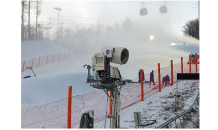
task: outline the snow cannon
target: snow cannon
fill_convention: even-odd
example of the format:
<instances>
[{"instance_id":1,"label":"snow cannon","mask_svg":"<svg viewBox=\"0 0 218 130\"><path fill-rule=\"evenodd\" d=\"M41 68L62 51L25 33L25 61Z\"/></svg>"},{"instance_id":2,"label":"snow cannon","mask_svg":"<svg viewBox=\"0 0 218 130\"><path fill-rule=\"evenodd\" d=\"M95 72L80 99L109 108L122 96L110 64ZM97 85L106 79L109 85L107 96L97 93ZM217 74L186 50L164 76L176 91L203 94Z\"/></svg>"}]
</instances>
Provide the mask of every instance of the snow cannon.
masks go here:
<instances>
[{"instance_id":1,"label":"snow cannon","mask_svg":"<svg viewBox=\"0 0 218 130\"><path fill-rule=\"evenodd\" d=\"M191 64L195 64L195 54L191 53ZM199 64L199 55L197 55L197 64ZM189 63L190 62L186 63L189 64Z\"/></svg>"}]
</instances>

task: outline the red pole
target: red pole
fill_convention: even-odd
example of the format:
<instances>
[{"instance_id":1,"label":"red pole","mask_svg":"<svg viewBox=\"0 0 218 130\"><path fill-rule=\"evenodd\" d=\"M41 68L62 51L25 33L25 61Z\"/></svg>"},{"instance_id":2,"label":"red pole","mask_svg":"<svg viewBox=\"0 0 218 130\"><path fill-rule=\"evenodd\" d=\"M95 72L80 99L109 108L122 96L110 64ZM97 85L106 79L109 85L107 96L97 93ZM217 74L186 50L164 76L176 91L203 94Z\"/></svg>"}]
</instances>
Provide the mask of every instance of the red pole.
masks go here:
<instances>
[{"instance_id":1,"label":"red pole","mask_svg":"<svg viewBox=\"0 0 218 130\"><path fill-rule=\"evenodd\" d=\"M158 63L158 76L159 88L159 92L161 92L161 85L160 72L160 63Z\"/></svg>"},{"instance_id":2,"label":"red pole","mask_svg":"<svg viewBox=\"0 0 218 130\"><path fill-rule=\"evenodd\" d=\"M189 53L189 71L191 74L191 55Z\"/></svg>"},{"instance_id":3,"label":"red pole","mask_svg":"<svg viewBox=\"0 0 218 130\"><path fill-rule=\"evenodd\" d=\"M144 96L143 87L143 83L141 83L141 101L144 101ZM141 82L143 82L143 70L141 68Z\"/></svg>"},{"instance_id":4,"label":"red pole","mask_svg":"<svg viewBox=\"0 0 218 130\"><path fill-rule=\"evenodd\" d=\"M52 63L54 63L54 59L55 55L54 54Z\"/></svg>"},{"instance_id":5,"label":"red pole","mask_svg":"<svg viewBox=\"0 0 218 130\"><path fill-rule=\"evenodd\" d=\"M22 72L24 72L25 61L24 60Z\"/></svg>"},{"instance_id":6,"label":"red pole","mask_svg":"<svg viewBox=\"0 0 218 130\"><path fill-rule=\"evenodd\" d=\"M197 53L195 53L195 58L196 70L196 74L197 72Z\"/></svg>"},{"instance_id":7,"label":"red pole","mask_svg":"<svg viewBox=\"0 0 218 130\"><path fill-rule=\"evenodd\" d=\"M112 115L112 100L110 100L110 115ZM111 90L110 93L110 97L113 97L112 92Z\"/></svg>"},{"instance_id":8,"label":"red pole","mask_svg":"<svg viewBox=\"0 0 218 130\"><path fill-rule=\"evenodd\" d=\"M68 117L67 124L67 128L71 128L71 111L72 97L72 86L69 86L68 89Z\"/></svg>"},{"instance_id":9,"label":"red pole","mask_svg":"<svg viewBox=\"0 0 218 130\"><path fill-rule=\"evenodd\" d=\"M181 57L181 73L183 73L183 57Z\"/></svg>"},{"instance_id":10,"label":"red pole","mask_svg":"<svg viewBox=\"0 0 218 130\"><path fill-rule=\"evenodd\" d=\"M39 58L39 68L40 66L40 56Z\"/></svg>"},{"instance_id":11,"label":"red pole","mask_svg":"<svg viewBox=\"0 0 218 130\"><path fill-rule=\"evenodd\" d=\"M46 65L48 61L48 54L47 56Z\"/></svg>"},{"instance_id":12,"label":"red pole","mask_svg":"<svg viewBox=\"0 0 218 130\"><path fill-rule=\"evenodd\" d=\"M33 69L33 65L34 59L33 57L32 63L32 67Z\"/></svg>"},{"instance_id":13,"label":"red pole","mask_svg":"<svg viewBox=\"0 0 218 130\"><path fill-rule=\"evenodd\" d=\"M173 60L171 60L171 85L173 85Z\"/></svg>"}]
</instances>

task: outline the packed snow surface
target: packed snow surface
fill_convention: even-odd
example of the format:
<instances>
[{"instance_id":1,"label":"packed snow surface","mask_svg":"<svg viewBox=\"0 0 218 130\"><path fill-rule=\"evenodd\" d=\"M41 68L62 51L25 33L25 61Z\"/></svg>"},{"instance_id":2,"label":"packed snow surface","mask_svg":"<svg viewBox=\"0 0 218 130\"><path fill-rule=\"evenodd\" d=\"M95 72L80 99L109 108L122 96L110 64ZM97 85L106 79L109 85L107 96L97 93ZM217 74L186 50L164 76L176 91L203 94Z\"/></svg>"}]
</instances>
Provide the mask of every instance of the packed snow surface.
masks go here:
<instances>
[{"instance_id":1,"label":"packed snow surface","mask_svg":"<svg viewBox=\"0 0 218 130\"><path fill-rule=\"evenodd\" d=\"M72 95L80 95L88 93L96 90L86 83L87 73L87 69L82 67L85 64L91 64L91 59L92 55L87 55L77 59L71 59L50 64L38 67L33 69L36 75L36 77L33 76L33 73L29 70L21 73L21 85L22 99L21 104L22 108L31 107L41 105L65 98L68 96L68 87L70 84L73 88ZM148 127L153 128L161 124L168 119L176 115L170 111L164 111L163 104L168 105L172 103L167 97L175 93L175 83L174 86L169 86L163 89L161 93L157 93L147 98L146 98L144 102L140 102L121 111L121 126L123 127L134 128L134 123L133 112L142 112L142 117L145 119L156 119L157 123ZM168 55L152 55L130 56L129 61L124 65L111 64L111 66L118 67L121 73L122 77L125 77L125 79L135 79L138 75L139 69L144 69L144 73L147 74L151 72L151 70L157 70L157 64L160 63L162 68L170 65L170 60L174 60L174 64L180 62L180 59L172 56L173 53L178 51L174 50ZM36 57L55 54L60 53L68 52L68 50L60 45L44 39L43 40L31 41L22 42L22 60L30 60ZM195 87L195 91L191 90L186 86L192 82L182 81L179 86L179 91L182 92L188 90L192 92L189 98L185 98L186 105L193 101L194 96L197 91L197 87ZM103 128L105 120L95 123L95 128ZM24 80L23 77L29 75L33 77ZM109 127L109 120L107 119L106 129ZM183 55L189 53L181 51ZM184 109L188 107L185 105ZM167 50L162 51L166 52Z\"/></svg>"}]
</instances>

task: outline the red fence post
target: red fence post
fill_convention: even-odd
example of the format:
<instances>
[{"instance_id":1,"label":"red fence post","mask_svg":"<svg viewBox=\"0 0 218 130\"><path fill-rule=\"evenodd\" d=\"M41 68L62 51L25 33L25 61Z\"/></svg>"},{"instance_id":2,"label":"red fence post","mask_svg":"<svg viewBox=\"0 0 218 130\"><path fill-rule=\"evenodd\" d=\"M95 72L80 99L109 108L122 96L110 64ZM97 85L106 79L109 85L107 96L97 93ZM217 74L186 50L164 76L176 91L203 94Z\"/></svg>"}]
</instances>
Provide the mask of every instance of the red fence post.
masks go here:
<instances>
[{"instance_id":1,"label":"red fence post","mask_svg":"<svg viewBox=\"0 0 218 130\"><path fill-rule=\"evenodd\" d=\"M110 100L110 115L112 115L112 100ZM110 97L113 97L112 92L111 90L110 93Z\"/></svg>"},{"instance_id":2,"label":"red fence post","mask_svg":"<svg viewBox=\"0 0 218 130\"><path fill-rule=\"evenodd\" d=\"M159 88L159 92L161 92L161 86L160 73L160 63L158 63L158 76Z\"/></svg>"},{"instance_id":3,"label":"red fence post","mask_svg":"<svg viewBox=\"0 0 218 130\"><path fill-rule=\"evenodd\" d=\"M40 56L39 58L39 68L40 66Z\"/></svg>"},{"instance_id":4,"label":"red fence post","mask_svg":"<svg viewBox=\"0 0 218 130\"><path fill-rule=\"evenodd\" d=\"M143 87L143 83L141 83L141 101L144 101L144 96ZM143 82L143 70L142 68L140 74L141 72L141 82Z\"/></svg>"},{"instance_id":5,"label":"red fence post","mask_svg":"<svg viewBox=\"0 0 218 130\"><path fill-rule=\"evenodd\" d=\"M48 54L47 56L46 65L48 61Z\"/></svg>"},{"instance_id":6,"label":"red fence post","mask_svg":"<svg viewBox=\"0 0 218 130\"><path fill-rule=\"evenodd\" d=\"M181 57L181 73L183 73L183 57Z\"/></svg>"},{"instance_id":7,"label":"red fence post","mask_svg":"<svg viewBox=\"0 0 218 130\"><path fill-rule=\"evenodd\" d=\"M196 70L196 74L197 72L197 53L195 53L195 58Z\"/></svg>"},{"instance_id":8,"label":"red fence post","mask_svg":"<svg viewBox=\"0 0 218 130\"><path fill-rule=\"evenodd\" d=\"M25 61L24 60L22 72L24 72Z\"/></svg>"},{"instance_id":9,"label":"red fence post","mask_svg":"<svg viewBox=\"0 0 218 130\"><path fill-rule=\"evenodd\" d=\"M71 128L71 110L72 96L72 86L69 86L68 89L68 117L67 124L67 128Z\"/></svg>"},{"instance_id":10,"label":"red fence post","mask_svg":"<svg viewBox=\"0 0 218 130\"><path fill-rule=\"evenodd\" d=\"M173 85L173 60L171 60L171 85Z\"/></svg>"},{"instance_id":11,"label":"red fence post","mask_svg":"<svg viewBox=\"0 0 218 130\"><path fill-rule=\"evenodd\" d=\"M52 63L54 63L54 59L55 55L54 54Z\"/></svg>"},{"instance_id":12,"label":"red fence post","mask_svg":"<svg viewBox=\"0 0 218 130\"><path fill-rule=\"evenodd\" d=\"M34 59L33 57L32 63L32 67L33 69L33 65Z\"/></svg>"},{"instance_id":13,"label":"red fence post","mask_svg":"<svg viewBox=\"0 0 218 130\"><path fill-rule=\"evenodd\" d=\"M191 74L191 55L189 53L189 71Z\"/></svg>"}]
</instances>

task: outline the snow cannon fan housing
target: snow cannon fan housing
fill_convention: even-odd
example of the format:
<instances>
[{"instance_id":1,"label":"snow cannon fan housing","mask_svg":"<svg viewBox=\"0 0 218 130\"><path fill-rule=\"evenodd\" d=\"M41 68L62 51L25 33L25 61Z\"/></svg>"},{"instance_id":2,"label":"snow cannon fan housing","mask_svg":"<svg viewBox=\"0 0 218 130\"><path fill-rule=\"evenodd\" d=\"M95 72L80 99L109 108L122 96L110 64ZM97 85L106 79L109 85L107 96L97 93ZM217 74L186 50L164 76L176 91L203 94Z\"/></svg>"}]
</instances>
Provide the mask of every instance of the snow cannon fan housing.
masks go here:
<instances>
[{"instance_id":1,"label":"snow cannon fan housing","mask_svg":"<svg viewBox=\"0 0 218 130\"><path fill-rule=\"evenodd\" d=\"M111 63L121 64L119 65L126 64L129 58L129 53L127 49L123 47L115 47L105 46L107 47L103 47L100 51L100 53L95 53L93 57L92 58L92 66L94 67L96 71L105 70L106 70L106 67L108 63L108 59L109 61L110 59Z\"/></svg>"},{"instance_id":2,"label":"snow cannon fan housing","mask_svg":"<svg viewBox=\"0 0 218 130\"><path fill-rule=\"evenodd\" d=\"M126 48L122 47L116 47L107 46L103 47L100 51L100 53L107 56L107 58L111 58L111 63L122 64L126 64L126 63L128 60L129 56L129 52Z\"/></svg>"}]
</instances>

